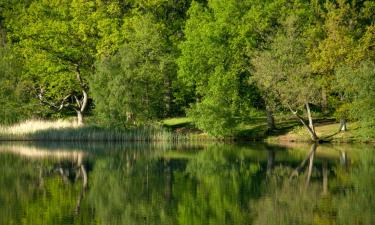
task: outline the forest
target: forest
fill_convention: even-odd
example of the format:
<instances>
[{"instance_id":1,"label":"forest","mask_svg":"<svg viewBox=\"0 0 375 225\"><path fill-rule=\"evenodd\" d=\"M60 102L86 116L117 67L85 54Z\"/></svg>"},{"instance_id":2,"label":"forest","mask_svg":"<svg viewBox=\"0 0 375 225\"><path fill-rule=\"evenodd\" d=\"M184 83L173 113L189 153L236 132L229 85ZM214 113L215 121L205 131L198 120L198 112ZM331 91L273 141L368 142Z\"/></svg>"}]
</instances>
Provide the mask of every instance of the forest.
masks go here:
<instances>
[{"instance_id":1,"label":"forest","mask_svg":"<svg viewBox=\"0 0 375 225\"><path fill-rule=\"evenodd\" d=\"M267 133L280 128L278 121L283 117L292 118L304 129L309 139L317 142L322 138L315 128L317 119L327 119L335 124L335 129L342 132L354 128L346 123L355 124L355 131L365 140L375 140L375 1L369 0L17 0L0 0L0 124L7 126L30 119L54 120L74 117L78 125L91 124L99 127L122 129L147 126L168 118L188 117L196 128L214 137L229 137L235 135L239 127L261 118L267 126Z\"/></svg>"}]
</instances>

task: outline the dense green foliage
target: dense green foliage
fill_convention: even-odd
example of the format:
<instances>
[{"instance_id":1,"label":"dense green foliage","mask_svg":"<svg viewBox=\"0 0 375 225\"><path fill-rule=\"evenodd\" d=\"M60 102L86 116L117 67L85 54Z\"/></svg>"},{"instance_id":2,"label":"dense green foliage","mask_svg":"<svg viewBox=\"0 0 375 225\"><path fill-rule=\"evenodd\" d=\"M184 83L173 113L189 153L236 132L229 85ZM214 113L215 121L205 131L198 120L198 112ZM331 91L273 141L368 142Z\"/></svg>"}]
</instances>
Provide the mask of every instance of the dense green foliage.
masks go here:
<instances>
[{"instance_id":1,"label":"dense green foliage","mask_svg":"<svg viewBox=\"0 0 375 225\"><path fill-rule=\"evenodd\" d=\"M287 0L246 0L242 1L226 0L190 1L156 0L150 1L88 0L60 1L26 0L15 2L0 0L1 103L5 106L1 110L1 123L9 123L28 117L70 116L76 113L79 123L83 122L82 115L90 113L94 115L98 124L120 127L136 126L167 117L186 115L191 117L197 127L214 136L233 136L238 126L256 115L267 113L270 129L274 129L272 113L278 111L290 111L304 123L314 139L318 139L314 128L311 112L342 120L358 120L369 138L374 136L370 131L374 127L372 100L375 92L371 86L373 80L375 2L368 0L359 1L341 0L321 1ZM305 112L309 122L305 122L301 112Z\"/></svg>"},{"instance_id":2,"label":"dense green foliage","mask_svg":"<svg viewBox=\"0 0 375 225\"><path fill-rule=\"evenodd\" d=\"M173 69L172 61L168 54L168 47L165 42L163 26L156 21L151 15L142 15L140 16L135 16L125 21L124 32L125 43L121 46L119 50L113 57L105 59L97 65L97 72L92 79L93 98L97 100L96 108L100 116L110 123L113 122L121 123L137 121L143 121L162 117L165 110L164 97L163 91L164 87L165 76L168 76L168 72Z\"/></svg>"},{"instance_id":3,"label":"dense green foliage","mask_svg":"<svg viewBox=\"0 0 375 225\"><path fill-rule=\"evenodd\" d=\"M1 86L0 91L0 123L7 124L17 122L23 119L27 119L31 111L32 104L32 100L27 93L29 89L29 80L23 80L19 75L22 70L22 62L18 59L18 55L12 51L9 47L0 47L0 82Z\"/></svg>"},{"instance_id":4,"label":"dense green foliage","mask_svg":"<svg viewBox=\"0 0 375 225\"><path fill-rule=\"evenodd\" d=\"M375 93L373 90L375 86L375 66L374 62L367 61L360 64L358 68L353 68L345 66L339 68L336 73L338 78L343 82L339 83L343 86L345 97L351 101L350 113L353 118L359 120L361 124L364 129L364 135L368 138L374 136L375 132L375 122L374 124L375 107L373 107L375 103Z\"/></svg>"}]
</instances>

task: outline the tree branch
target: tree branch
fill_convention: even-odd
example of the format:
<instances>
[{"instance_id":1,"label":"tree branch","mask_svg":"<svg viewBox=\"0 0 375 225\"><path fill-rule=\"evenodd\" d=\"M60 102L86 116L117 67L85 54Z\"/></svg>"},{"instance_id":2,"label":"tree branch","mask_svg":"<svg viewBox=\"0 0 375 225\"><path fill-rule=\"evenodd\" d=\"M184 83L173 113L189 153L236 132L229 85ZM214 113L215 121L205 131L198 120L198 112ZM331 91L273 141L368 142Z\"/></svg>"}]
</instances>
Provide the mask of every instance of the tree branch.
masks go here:
<instances>
[{"instance_id":1,"label":"tree branch","mask_svg":"<svg viewBox=\"0 0 375 225\"><path fill-rule=\"evenodd\" d=\"M71 96L71 94L69 94L62 99L60 100L58 104L51 102L45 99L45 97L43 95L44 92L43 89L40 89L40 91L37 95L38 98L41 103L48 106L54 110L55 111L61 111L63 108L68 106L70 104L66 102Z\"/></svg>"}]
</instances>

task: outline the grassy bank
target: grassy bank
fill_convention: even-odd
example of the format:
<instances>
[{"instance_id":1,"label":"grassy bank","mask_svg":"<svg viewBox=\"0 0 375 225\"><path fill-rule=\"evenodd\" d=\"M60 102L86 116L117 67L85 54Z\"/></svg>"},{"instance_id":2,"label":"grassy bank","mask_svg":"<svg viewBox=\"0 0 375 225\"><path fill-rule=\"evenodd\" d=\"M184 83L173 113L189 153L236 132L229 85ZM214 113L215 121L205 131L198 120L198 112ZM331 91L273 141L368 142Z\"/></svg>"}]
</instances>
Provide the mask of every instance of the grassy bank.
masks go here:
<instances>
[{"instance_id":1,"label":"grassy bank","mask_svg":"<svg viewBox=\"0 0 375 225\"><path fill-rule=\"evenodd\" d=\"M301 124L301 123L292 117L278 116L275 121L276 123L276 130L271 132L267 130L267 123L265 117L254 118L250 121L245 122L239 125L235 131L233 136L219 140L250 141L263 141L272 143L289 142L310 142L310 136L305 128ZM322 141L329 142L340 143L363 142L375 142L375 138L373 137L364 136L358 123L352 122L347 123L348 130L344 132L339 131L340 124L333 119L327 118L319 118L314 120L317 134ZM174 119L165 120L163 125L176 132L181 132L199 135L202 137L209 136L195 128L191 120L187 118L172 118Z\"/></svg>"},{"instance_id":2,"label":"grassy bank","mask_svg":"<svg viewBox=\"0 0 375 225\"><path fill-rule=\"evenodd\" d=\"M339 131L340 124L336 122L332 121L330 122L325 122L317 123L315 128L318 136L322 141L327 142L345 143L358 142L374 142L375 140L368 137L367 138L361 135L361 131L359 125L356 123L348 123L348 131ZM310 137L307 131L304 127L298 126L283 134L277 135L272 135L267 137L266 140L269 142L305 142L310 141Z\"/></svg>"},{"instance_id":3,"label":"grassy bank","mask_svg":"<svg viewBox=\"0 0 375 225\"><path fill-rule=\"evenodd\" d=\"M148 126L123 129L106 128L93 125L77 126L74 121L66 120L45 121L37 120L31 120L10 126L0 126L0 140L5 141L109 141L114 141L125 142L129 141L152 142L180 142L223 141L264 141L272 143L289 142L306 142L310 141L307 131L294 119L282 117L276 118L277 129L271 132L267 131L266 118L255 118L248 122L239 125L235 131L233 136L224 138L216 138L209 135L196 128L188 117L167 119L158 124ZM315 121L317 133L322 140L332 142L374 142L375 140L371 138L365 138L360 135L360 127L355 123L348 123L348 131L344 132L338 132L339 124L331 119L318 119Z\"/></svg>"},{"instance_id":4,"label":"grassy bank","mask_svg":"<svg viewBox=\"0 0 375 225\"><path fill-rule=\"evenodd\" d=\"M0 141L109 141L107 142L114 141L125 142L129 141L150 142L169 141L167 142L180 141L201 141L201 139L208 140L214 140L215 138L200 133L186 132L177 132L169 127L155 124L154 125L124 129L99 127L94 125L77 126L74 121L64 120L49 121L35 120L31 120L10 126L0 126Z\"/></svg>"}]
</instances>

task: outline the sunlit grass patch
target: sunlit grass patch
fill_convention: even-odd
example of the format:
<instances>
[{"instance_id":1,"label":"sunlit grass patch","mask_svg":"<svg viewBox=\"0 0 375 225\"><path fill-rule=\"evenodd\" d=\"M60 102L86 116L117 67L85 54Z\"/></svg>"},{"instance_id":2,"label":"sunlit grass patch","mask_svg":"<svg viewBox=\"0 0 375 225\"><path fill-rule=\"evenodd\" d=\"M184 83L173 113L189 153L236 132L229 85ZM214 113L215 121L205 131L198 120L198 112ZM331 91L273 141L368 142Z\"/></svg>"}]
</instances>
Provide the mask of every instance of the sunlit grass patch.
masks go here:
<instances>
[{"instance_id":1,"label":"sunlit grass patch","mask_svg":"<svg viewBox=\"0 0 375 225\"><path fill-rule=\"evenodd\" d=\"M186 117L178 117L176 118L169 118L162 121L163 125L170 126L184 125L185 124L192 123L192 120L190 118Z\"/></svg>"},{"instance_id":2,"label":"sunlit grass patch","mask_svg":"<svg viewBox=\"0 0 375 225\"><path fill-rule=\"evenodd\" d=\"M34 133L40 131L54 129L58 129L73 128L77 127L76 123L72 120L65 120L59 119L61 120L55 120L51 121L47 120L27 120L23 122L8 126L0 126L0 133L7 134L15 134L13 135L27 134Z\"/></svg>"},{"instance_id":3,"label":"sunlit grass patch","mask_svg":"<svg viewBox=\"0 0 375 225\"><path fill-rule=\"evenodd\" d=\"M159 125L153 125L128 128L112 128L100 127L92 125L78 126L74 121L68 120L45 121L41 120L31 120L10 126L0 126L0 140L13 140L36 141L121 141L142 141L146 142L155 141L191 141L200 139L200 136L195 135L191 135L188 133L179 133L171 131L164 127Z\"/></svg>"}]
</instances>

